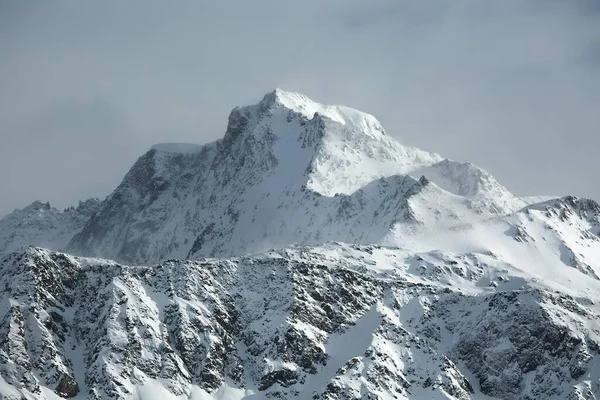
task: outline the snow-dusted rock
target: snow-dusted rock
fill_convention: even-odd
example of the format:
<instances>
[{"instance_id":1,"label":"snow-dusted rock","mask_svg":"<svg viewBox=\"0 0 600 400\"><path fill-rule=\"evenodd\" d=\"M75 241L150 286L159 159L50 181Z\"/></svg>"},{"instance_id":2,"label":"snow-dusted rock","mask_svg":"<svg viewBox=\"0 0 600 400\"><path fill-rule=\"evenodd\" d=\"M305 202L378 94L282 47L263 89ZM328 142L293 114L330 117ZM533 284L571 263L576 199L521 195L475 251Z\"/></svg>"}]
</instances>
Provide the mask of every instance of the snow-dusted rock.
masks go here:
<instances>
[{"instance_id":1,"label":"snow-dusted rock","mask_svg":"<svg viewBox=\"0 0 600 400\"><path fill-rule=\"evenodd\" d=\"M0 367L5 397L14 392L27 398L52 399L53 393L90 399L296 399L490 399L586 399L598 393L600 382L600 281L573 269L572 276L580 281L566 293L555 290L561 283L560 274L546 281L538 280L525 261L516 266L491 255L435 252L415 254L391 247L331 244L319 247L298 247L227 260L169 261L157 266L134 267L103 260L78 258L37 248L26 248L5 258L0 264L1 311L0 328Z\"/></svg>"}]
</instances>

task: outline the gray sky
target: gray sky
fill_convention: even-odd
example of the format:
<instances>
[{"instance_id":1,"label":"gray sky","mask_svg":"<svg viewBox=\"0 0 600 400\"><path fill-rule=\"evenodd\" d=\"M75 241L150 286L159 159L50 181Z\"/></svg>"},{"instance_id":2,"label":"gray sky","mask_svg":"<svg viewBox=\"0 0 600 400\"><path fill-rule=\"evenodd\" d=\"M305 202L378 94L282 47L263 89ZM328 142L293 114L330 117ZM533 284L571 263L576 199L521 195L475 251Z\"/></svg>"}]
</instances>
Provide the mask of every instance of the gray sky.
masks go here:
<instances>
[{"instance_id":1,"label":"gray sky","mask_svg":"<svg viewBox=\"0 0 600 400\"><path fill-rule=\"evenodd\" d=\"M352 106L377 116L389 134L407 144L484 167L518 195L571 194L600 199L600 182L597 176L600 141L600 0L500 0L381 0L229 1L107 1L61 0L46 2L0 0L0 215L40 198L62 208L91 196L103 197L110 193L139 155L156 142L207 142L223 136L231 107L255 102L276 87L301 92L320 102Z\"/></svg>"}]
</instances>

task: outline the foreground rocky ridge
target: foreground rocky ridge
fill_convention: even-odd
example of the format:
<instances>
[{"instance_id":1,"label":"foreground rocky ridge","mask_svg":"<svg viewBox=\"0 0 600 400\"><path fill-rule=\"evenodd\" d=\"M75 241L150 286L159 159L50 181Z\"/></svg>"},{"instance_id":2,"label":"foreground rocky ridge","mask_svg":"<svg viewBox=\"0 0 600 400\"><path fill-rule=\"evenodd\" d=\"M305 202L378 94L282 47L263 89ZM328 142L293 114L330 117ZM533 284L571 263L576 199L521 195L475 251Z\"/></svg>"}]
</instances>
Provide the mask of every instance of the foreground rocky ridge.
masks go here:
<instances>
[{"instance_id":1,"label":"foreground rocky ridge","mask_svg":"<svg viewBox=\"0 0 600 400\"><path fill-rule=\"evenodd\" d=\"M0 324L0 372L4 398L54 399L53 395L93 399L174 398L213 399L228 394L229 398L330 399L416 399L420 398L461 399L497 398L508 399L590 399L598 395L600 380L600 281L575 271L582 284L570 294L552 289L558 282L541 283L496 255L440 253L409 254L397 248L335 244L314 248L293 248L229 260L169 261L154 267L133 267L102 260L82 259L37 248L28 248L7 257L1 262L2 316ZM148 396L143 388L149 388L160 397Z\"/></svg>"}]
</instances>

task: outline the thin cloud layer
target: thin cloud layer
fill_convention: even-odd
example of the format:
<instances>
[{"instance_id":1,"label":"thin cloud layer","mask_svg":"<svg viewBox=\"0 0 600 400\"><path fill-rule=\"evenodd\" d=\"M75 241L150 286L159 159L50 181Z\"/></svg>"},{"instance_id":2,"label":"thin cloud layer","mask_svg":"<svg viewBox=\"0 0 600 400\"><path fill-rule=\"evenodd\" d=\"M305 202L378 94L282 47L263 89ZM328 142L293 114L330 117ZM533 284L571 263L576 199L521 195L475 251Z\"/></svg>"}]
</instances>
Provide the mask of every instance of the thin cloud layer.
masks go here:
<instances>
[{"instance_id":1,"label":"thin cloud layer","mask_svg":"<svg viewBox=\"0 0 600 400\"><path fill-rule=\"evenodd\" d=\"M471 0L371 1L280 2L261 0L253 2L225 1L212 3L183 1L172 4L155 1L59 1L48 3L0 1L0 153L1 215L39 198L63 207L88 197L108 195L137 157L154 143L168 141L208 142L222 136L231 107L256 101L275 86L304 93L318 101L348 105L371 113L380 119L388 133L404 143L483 166L517 194L572 194L600 199L600 188L594 172L600 140L600 8L595 0L568 2L549 0L485 2Z\"/></svg>"}]
</instances>

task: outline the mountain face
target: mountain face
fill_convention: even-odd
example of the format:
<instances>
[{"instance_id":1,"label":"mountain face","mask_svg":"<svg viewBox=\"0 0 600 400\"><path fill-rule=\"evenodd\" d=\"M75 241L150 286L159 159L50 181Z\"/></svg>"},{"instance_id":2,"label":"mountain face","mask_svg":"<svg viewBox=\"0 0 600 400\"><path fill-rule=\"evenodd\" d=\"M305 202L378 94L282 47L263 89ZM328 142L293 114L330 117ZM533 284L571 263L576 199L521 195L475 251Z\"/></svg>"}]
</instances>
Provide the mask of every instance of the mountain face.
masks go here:
<instances>
[{"instance_id":1,"label":"mountain face","mask_svg":"<svg viewBox=\"0 0 600 400\"><path fill-rule=\"evenodd\" d=\"M600 398L600 206L595 201L573 197L520 199L480 168L402 145L388 136L374 117L350 108L320 105L298 94L275 90L256 105L233 109L224 138L208 145L157 144L137 161L114 192L105 201L90 200L62 213L39 201L0 220L0 363L0 399L126 399L131 400L370 399L554 399L587 400Z\"/></svg>"},{"instance_id":2,"label":"mountain face","mask_svg":"<svg viewBox=\"0 0 600 400\"><path fill-rule=\"evenodd\" d=\"M148 263L173 258L223 257L261 251L293 244L317 244L332 240L367 244L391 242L388 234L392 229L414 231L418 225L447 222L443 215L430 215L451 205L447 212L455 218L470 219L510 212L525 206L526 202L513 195L490 175L476 166L443 159L439 156L401 145L385 134L379 122L372 116L349 108L326 106L314 102L301 95L278 90L269 94L258 104L232 110L224 139L204 146L167 144L156 146L139 159L120 185L101 206L100 210L71 241L68 250L76 254L105 257L128 263Z\"/></svg>"},{"instance_id":3,"label":"mountain face","mask_svg":"<svg viewBox=\"0 0 600 400\"><path fill-rule=\"evenodd\" d=\"M69 243L75 233L81 230L95 212L99 210L100 201L96 199L90 199L84 202L80 202L78 206L68 208L61 212L47 203L37 201L22 209L16 210L0 220L0 256L7 254L23 246L33 244L54 249L62 249Z\"/></svg>"}]
</instances>

